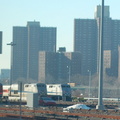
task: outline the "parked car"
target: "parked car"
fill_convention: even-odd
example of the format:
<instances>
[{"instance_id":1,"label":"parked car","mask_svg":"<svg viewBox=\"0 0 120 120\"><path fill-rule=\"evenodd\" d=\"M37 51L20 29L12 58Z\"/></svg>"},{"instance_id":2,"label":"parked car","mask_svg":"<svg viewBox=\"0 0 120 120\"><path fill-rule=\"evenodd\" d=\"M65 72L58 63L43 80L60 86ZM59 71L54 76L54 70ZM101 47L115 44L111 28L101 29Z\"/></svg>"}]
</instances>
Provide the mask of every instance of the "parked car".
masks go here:
<instances>
[{"instance_id":1,"label":"parked car","mask_svg":"<svg viewBox=\"0 0 120 120\"><path fill-rule=\"evenodd\" d=\"M76 105L69 106L65 108L63 108L63 112L69 112L74 109L89 109L87 110L92 109L84 104L74 104Z\"/></svg>"},{"instance_id":2,"label":"parked car","mask_svg":"<svg viewBox=\"0 0 120 120\"><path fill-rule=\"evenodd\" d=\"M48 105L46 106L52 105L50 106L55 105L56 105L56 102L54 100L49 97L41 97L39 101L39 105Z\"/></svg>"}]
</instances>

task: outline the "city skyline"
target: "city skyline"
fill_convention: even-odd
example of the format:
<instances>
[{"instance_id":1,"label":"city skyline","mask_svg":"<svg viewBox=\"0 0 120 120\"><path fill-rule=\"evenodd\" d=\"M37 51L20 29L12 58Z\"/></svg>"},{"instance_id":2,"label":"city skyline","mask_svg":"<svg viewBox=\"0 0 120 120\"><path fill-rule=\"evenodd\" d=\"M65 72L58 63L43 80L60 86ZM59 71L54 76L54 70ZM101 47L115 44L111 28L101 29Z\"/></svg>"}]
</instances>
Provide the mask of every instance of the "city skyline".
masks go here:
<instances>
[{"instance_id":1,"label":"city skyline","mask_svg":"<svg viewBox=\"0 0 120 120\"><path fill-rule=\"evenodd\" d=\"M77 18L94 18L94 10L97 5L101 4L101 0L94 1L92 0L92 2L87 0L82 1L76 0L76 2L75 2L71 0L63 1L64 0L58 1L53 0L51 1L47 1L37 0L36 3L33 1L29 2L28 0L24 1L23 0L19 1L14 1L16 0L9 1L5 0L0 2L1 14L1 18L0 29L3 33L3 47L2 54L0 54L0 59L1 63L0 65L0 69L5 68L10 68L10 46L7 46L7 43L9 43L12 41L13 35L12 37L13 26L25 26L27 21L34 21L32 20L40 21L40 25L43 26L43 25L48 26L52 26L57 27L57 49L60 47L66 47L67 51L73 51L73 39L74 19ZM118 0L113 1L105 0L105 5L111 6L110 7L110 17L114 19L120 19L119 12L119 5L120 1Z\"/></svg>"}]
</instances>

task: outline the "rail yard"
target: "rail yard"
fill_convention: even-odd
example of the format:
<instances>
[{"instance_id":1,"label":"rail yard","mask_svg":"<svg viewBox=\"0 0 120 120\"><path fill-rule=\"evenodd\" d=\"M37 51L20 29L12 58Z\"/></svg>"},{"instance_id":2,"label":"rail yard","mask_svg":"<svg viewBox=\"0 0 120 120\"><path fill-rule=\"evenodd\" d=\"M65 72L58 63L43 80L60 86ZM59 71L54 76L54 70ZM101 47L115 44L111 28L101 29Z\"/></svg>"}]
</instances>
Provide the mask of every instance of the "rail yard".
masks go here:
<instances>
[{"instance_id":1,"label":"rail yard","mask_svg":"<svg viewBox=\"0 0 120 120\"><path fill-rule=\"evenodd\" d=\"M109 120L119 120L120 118L120 113L119 106L118 102L112 101L104 102L105 108L107 109L103 110L97 110L95 109L96 103L94 101L90 103L87 102L83 103L91 107L91 108L92 109L88 110L83 109L73 110L69 112L63 112L63 108L66 106L73 105L71 104L76 104L76 102L59 101L56 106L39 106L36 108L32 108L25 106L27 105L22 105L20 108L20 105L13 104L10 103L7 105L3 103L1 103L0 108L0 119L4 119L3 118L7 120L12 119L12 120L20 118L20 119L31 120L104 120L102 119Z\"/></svg>"},{"instance_id":2,"label":"rail yard","mask_svg":"<svg viewBox=\"0 0 120 120\"><path fill-rule=\"evenodd\" d=\"M4 86L3 84L3 93L1 95L2 100L0 104L0 119L13 120L21 119L30 120L99 120L103 119L110 120L116 120L120 119L120 112L119 107L120 103L118 98L103 98L104 105L105 109L103 110L98 110L97 111L96 106L98 103L98 99L96 98L84 98L83 102L82 99L77 97L75 97L75 100L71 95L71 89L69 85L63 84L64 85L56 84L57 85L51 84L49 85L47 90L52 90L50 91L49 92L50 96L48 97L58 98L60 98L55 101L57 103L55 104L49 105L41 104L43 105L38 104L35 108L34 105L31 108L28 103L34 104L29 101L29 99L33 99L30 97L28 100L27 99L22 99L24 98L28 98L27 94L30 93L39 93L41 99L43 96L47 96L46 85L44 84L25 84L22 92L19 91L19 89L18 85L15 84L10 86ZM70 111L65 112L64 109L65 108L72 105L76 105L74 104L83 104L89 107L91 109L70 109ZM56 91L57 88L62 88L57 90L59 91ZM21 102L20 99L20 93L21 95ZM40 100L36 101L37 102L41 101ZM26 102L26 101L27 100L27 103Z\"/></svg>"}]
</instances>

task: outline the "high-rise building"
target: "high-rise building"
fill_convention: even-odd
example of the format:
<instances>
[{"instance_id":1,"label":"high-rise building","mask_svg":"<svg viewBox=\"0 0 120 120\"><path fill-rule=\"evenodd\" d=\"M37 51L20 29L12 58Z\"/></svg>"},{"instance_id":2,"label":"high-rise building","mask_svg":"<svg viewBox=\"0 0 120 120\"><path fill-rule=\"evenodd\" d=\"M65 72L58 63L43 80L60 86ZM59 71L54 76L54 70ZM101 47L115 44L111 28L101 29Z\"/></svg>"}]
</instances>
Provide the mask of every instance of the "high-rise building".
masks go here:
<instances>
[{"instance_id":1,"label":"high-rise building","mask_svg":"<svg viewBox=\"0 0 120 120\"><path fill-rule=\"evenodd\" d=\"M28 40L27 31L27 27L13 27L13 42L17 45L13 46L13 64L11 72L11 77L12 81L16 81L18 79L22 79L22 78L26 79L27 77L27 67L28 61L27 63L28 55L28 46L27 48L28 44Z\"/></svg>"},{"instance_id":2,"label":"high-rise building","mask_svg":"<svg viewBox=\"0 0 120 120\"><path fill-rule=\"evenodd\" d=\"M12 77L13 81L15 81L19 79L22 79L30 81L31 80L38 81L38 57L39 51L43 51L56 52L56 28L54 27L40 27L40 23L35 21L31 22L28 22L26 27L22 27L18 26L13 27L13 41L16 45L13 48L13 70Z\"/></svg>"},{"instance_id":3,"label":"high-rise building","mask_svg":"<svg viewBox=\"0 0 120 120\"><path fill-rule=\"evenodd\" d=\"M65 52L64 55L66 57L66 61L65 59L67 67L67 71L71 73L68 73L71 75L69 76L73 76L76 75L81 74L81 57L82 59L81 54L80 52Z\"/></svg>"},{"instance_id":4,"label":"high-rise building","mask_svg":"<svg viewBox=\"0 0 120 120\"><path fill-rule=\"evenodd\" d=\"M72 77L76 75L80 75L81 73L81 53L77 52L70 52L60 51L61 49L58 51L60 52L53 53L55 52L47 52L43 51L39 52L39 82L48 83L68 83L70 80L69 76L70 77Z\"/></svg>"},{"instance_id":5,"label":"high-rise building","mask_svg":"<svg viewBox=\"0 0 120 120\"><path fill-rule=\"evenodd\" d=\"M82 57L81 66L82 64L81 69L81 74L83 75L87 75L89 74L88 70L92 71L91 72L91 73L95 73L97 68L97 42L98 44L97 37L97 23L95 19L75 19L74 22L74 52L79 52L77 51L81 52Z\"/></svg>"},{"instance_id":6,"label":"high-rise building","mask_svg":"<svg viewBox=\"0 0 120 120\"><path fill-rule=\"evenodd\" d=\"M56 51L56 36L57 38L56 33L56 28L52 27L40 27L40 51L57 52Z\"/></svg>"},{"instance_id":7,"label":"high-rise building","mask_svg":"<svg viewBox=\"0 0 120 120\"><path fill-rule=\"evenodd\" d=\"M118 80L120 80L120 46L118 46Z\"/></svg>"},{"instance_id":8,"label":"high-rise building","mask_svg":"<svg viewBox=\"0 0 120 120\"><path fill-rule=\"evenodd\" d=\"M39 54L39 65L38 72L39 70L38 74L39 73L38 81L44 83L54 83L55 81L56 79L57 81L57 75L56 77L57 73L57 68L56 65L57 65L56 61L57 63L56 58L56 53L54 52L50 52L40 51Z\"/></svg>"},{"instance_id":9,"label":"high-rise building","mask_svg":"<svg viewBox=\"0 0 120 120\"><path fill-rule=\"evenodd\" d=\"M111 68L111 50L104 50L104 58L103 56L104 62L104 68Z\"/></svg>"},{"instance_id":10,"label":"high-rise building","mask_svg":"<svg viewBox=\"0 0 120 120\"><path fill-rule=\"evenodd\" d=\"M0 30L0 55L2 52L2 32Z\"/></svg>"},{"instance_id":11,"label":"high-rise building","mask_svg":"<svg viewBox=\"0 0 120 120\"><path fill-rule=\"evenodd\" d=\"M101 5L99 5L95 7L94 18L96 19L97 18L101 18ZM110 14L109 9L111 7L107 6L104 6L104 17L106 18L110 18Z\"/></svg>"},{"instance_id":12,"label":"high-rise building","mask_svg":"<svg viewBox=\"0 0 120 120\"><path fill-rule=\"evenodd\" d=\"M87 75L89 73L86 71L90 70L92 74L98 72L99 53L99 48L100 32L100 28L101 10L101 6L99 5L95 8L94 19L75 19L74 26L74 51L78 51L81 52L82 56L82 71L81 71L83 75ZM110 50L111 52L111 68L109 68L107 69L107 73L112 76L117 76L118 74L118 46L120 43L120 20L114 20L111 18L110 17L109 6L105 6L104 9L104 20L103 43L103 49L106 50Z\"/></svg>"},{"instance_id":13,"label":"high-rise building","mask_svg":"<svg viewBox=\"0 0 120 120\"><path fill-rule=\"evenodd\" d=\"M69 79L74 76L79 74L80 76L81 72L81 54L78 52L63 52L61 51L60 53L60 51L56 53L57 57L56 55L57 63L57 79L62 82L63 79L65 82L65 79L67 84L70 80Z\"/></svg>"}]
</instances>

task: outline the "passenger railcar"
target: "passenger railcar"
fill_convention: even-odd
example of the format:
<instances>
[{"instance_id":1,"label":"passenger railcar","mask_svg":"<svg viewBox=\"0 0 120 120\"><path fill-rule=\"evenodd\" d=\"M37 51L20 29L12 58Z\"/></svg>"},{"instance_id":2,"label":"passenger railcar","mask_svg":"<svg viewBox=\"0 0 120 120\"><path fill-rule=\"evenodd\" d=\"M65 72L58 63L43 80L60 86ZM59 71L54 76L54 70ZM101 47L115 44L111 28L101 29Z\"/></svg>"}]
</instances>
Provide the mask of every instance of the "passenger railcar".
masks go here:
<instances>
[{"instance_id":1,"label":"passenger railcar","mask_svg":"<svg viewBox=\"0 0 120 120\"><path fill-rule=\"evenodd\" d=\"M27 100L27 94L30 93L38 93L39 97L46 96L47 96L47 93L46 84L40 83L33 83L29 84L25 84L24 83L23 88L21 92L22 96L22 98L21 98L23 102L26 102ZM10 86L11 85L3 86L3 99L10 101L18 102L20 99L20 94L19 85L17 84L13 84Z\"/></svg>"}]
</instances>

